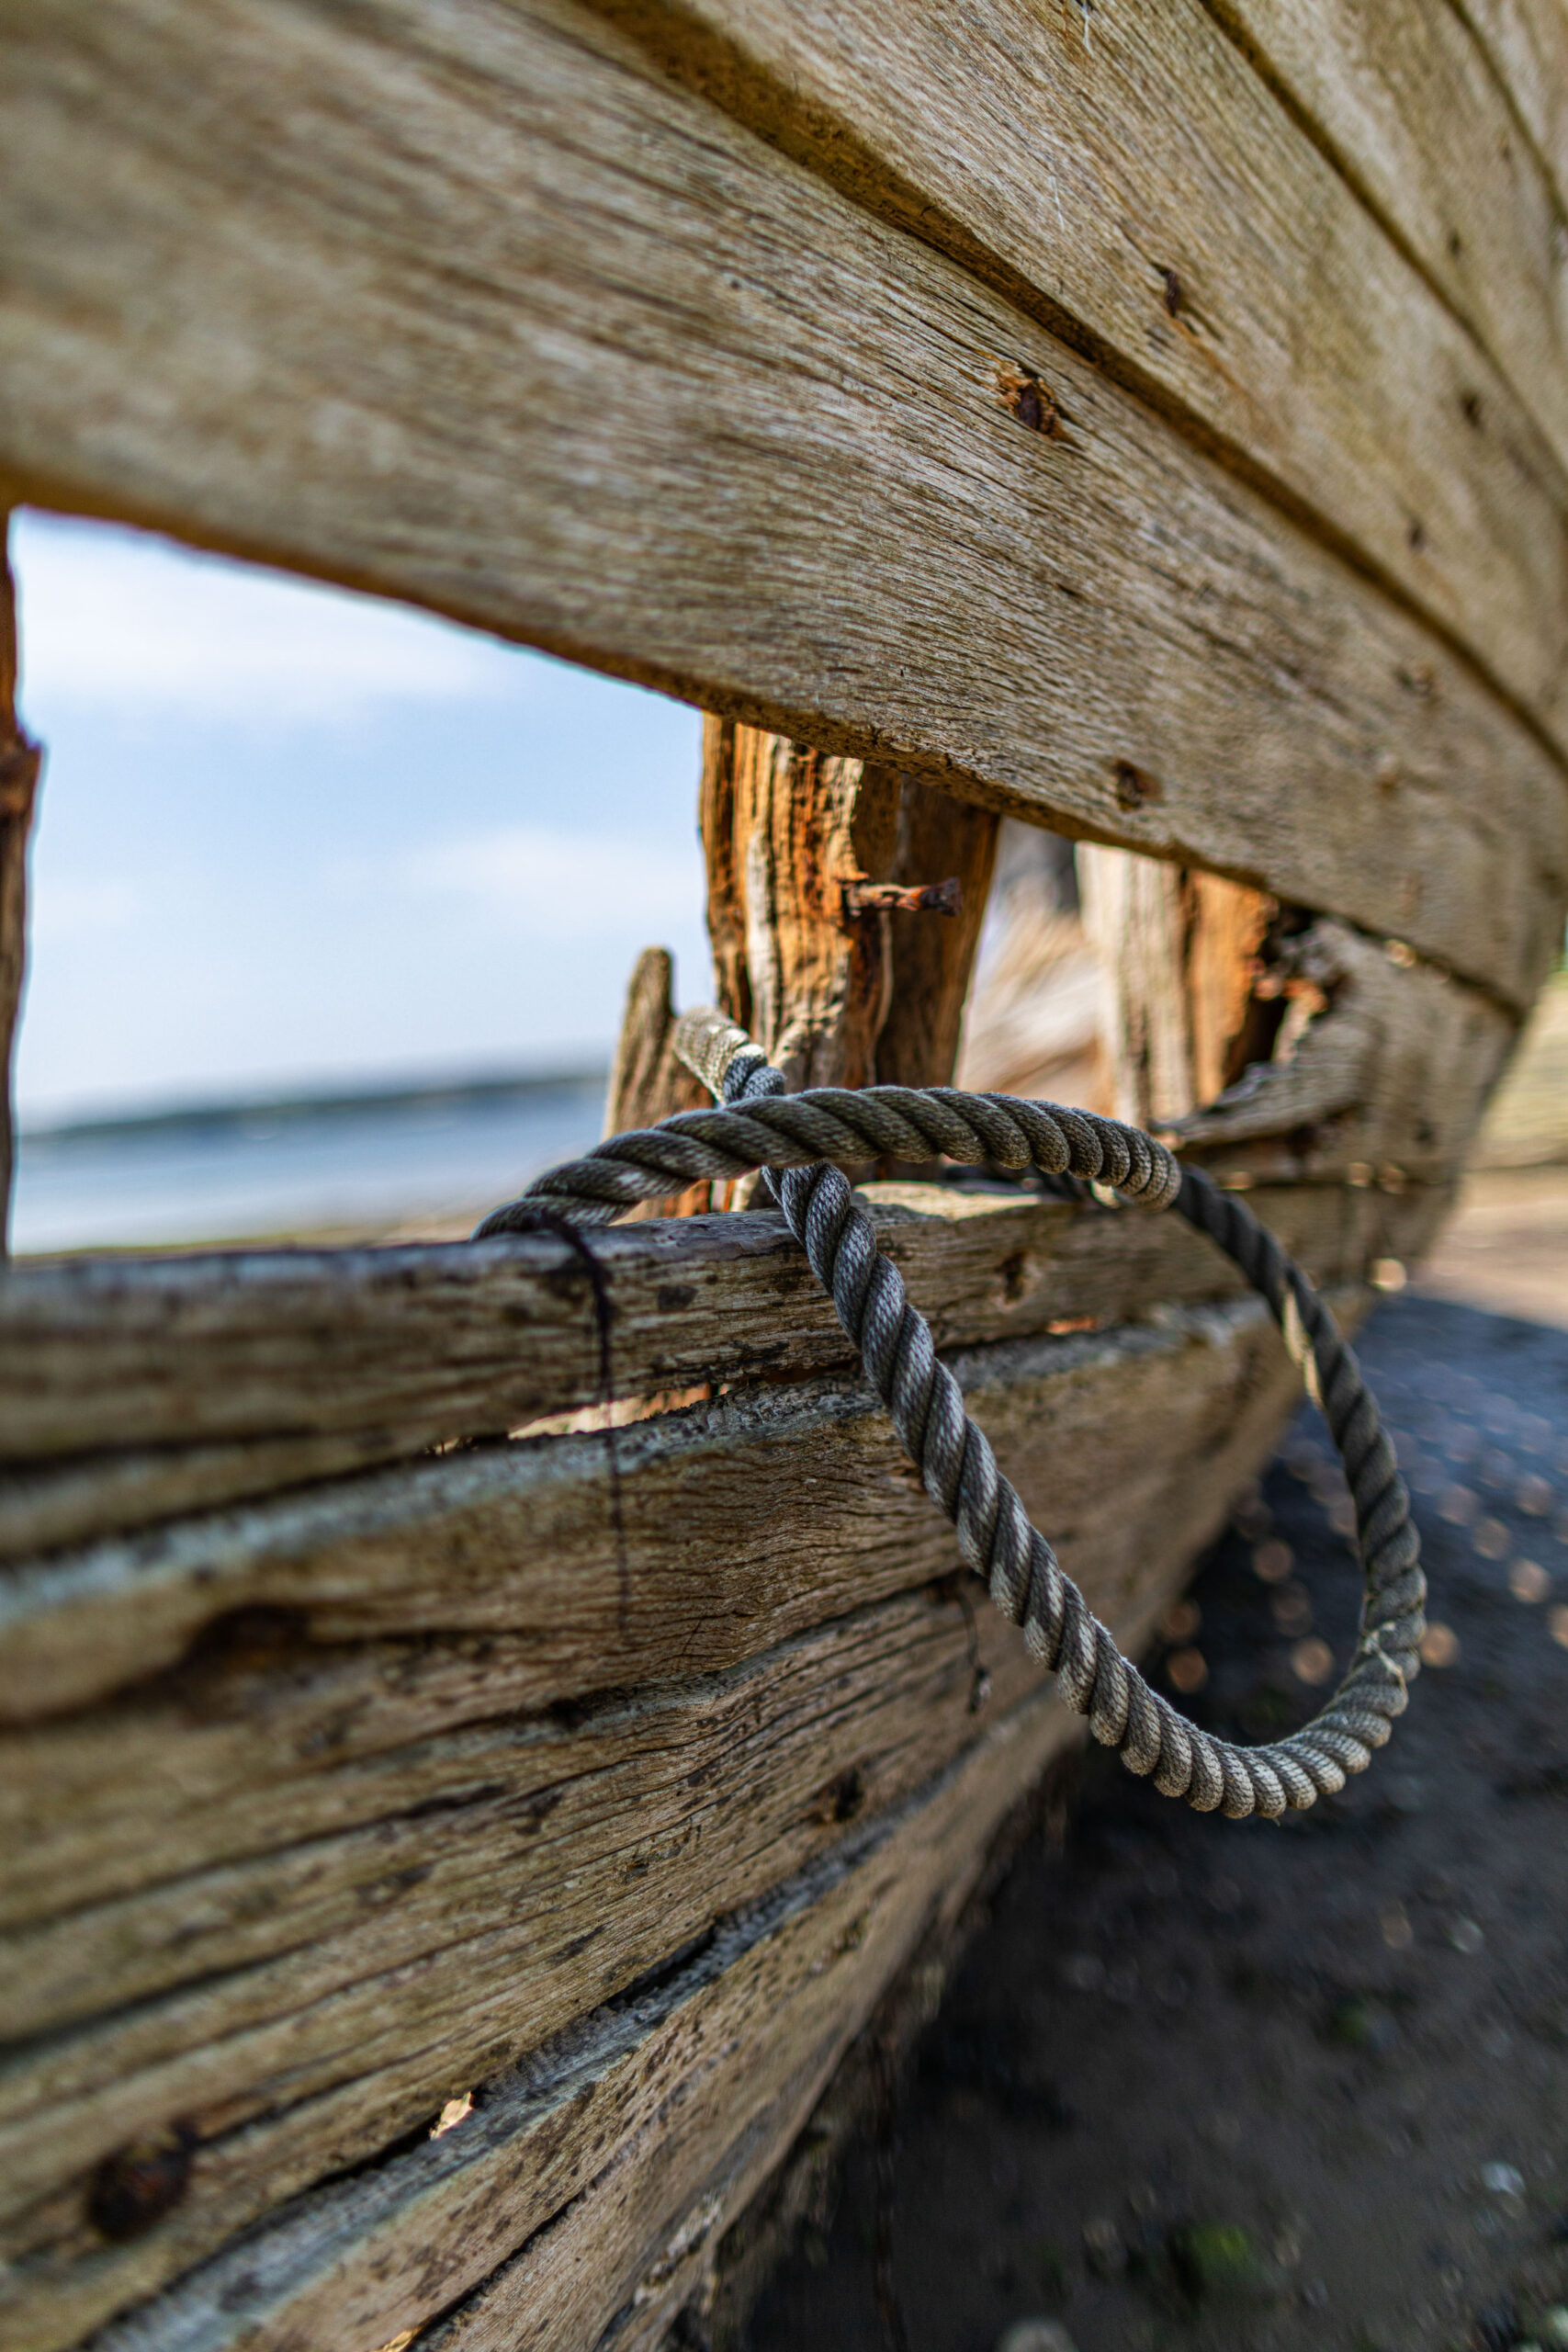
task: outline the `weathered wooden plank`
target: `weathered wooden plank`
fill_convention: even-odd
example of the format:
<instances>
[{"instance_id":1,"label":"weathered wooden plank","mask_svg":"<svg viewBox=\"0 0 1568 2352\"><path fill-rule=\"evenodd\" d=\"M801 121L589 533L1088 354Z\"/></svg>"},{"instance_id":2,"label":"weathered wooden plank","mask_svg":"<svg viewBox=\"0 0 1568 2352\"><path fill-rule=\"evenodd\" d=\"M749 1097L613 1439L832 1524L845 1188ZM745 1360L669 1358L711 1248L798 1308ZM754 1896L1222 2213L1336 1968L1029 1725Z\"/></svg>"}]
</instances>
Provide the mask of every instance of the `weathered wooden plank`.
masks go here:
<instances>
[{"instance_id":1,"label":"weathered wooden plank","mask_svg":"<svg viewBox=\"0 0 1568 2352\"><path fill-rule=\"evenodd\" d=\"M759 1388L630 1426L615 1437L614 1479L607 1441L596 1435L467 1451L186 1520L9 1568L1 1579L0 1722L55 1713L176 1666L197 1642L250 1644L259 1636L251 1611L301 1611L311 1642L439 1634L522 1638L488 1654L487 1673L509 1682L512 1704L603 1686L606 1647L623 1660L607 1679L648 1678L731 1659L812 1617L819 1589L830 1607L937 1572L952 1558L951 1538L926 1504L865 1390L849 1380L806 1389ZM1158 1414L1174 1410L1173 1446L1188 1405L1164 1401L1168 1351L1205 1350L1208 1309L1173 1307L1163 1295L1161 1328L1021 1341L953 1361L976 1389L982 1419L1050 1466L1051 1529L1072 1542L1100 1516L1094 1498L1113 1458L1135 1475L1120 1383ZM1439 1213L1443 1197L1415 1192L1400 1200L1348 1193L1335 1199L1363 1259L1413 1248ZM820 1514L829 1494L850 1514L842 1526ZM1070 1438L1072 1464L1055 1462L1055 1448ZM617 1556L617 1487L626 1565Z\"/></svg>"},{"instance_id":2,"label":"weathered wooden plank","mask_svg":"<svg viewBox=\"0 0 1568 2352\"><path fill-rule=\"evenodd\" d=\"M66 2340L91 2317L169 2276L310 2178L367 2155L706 1929L716 1909L757 1895L828 1843L854 1811L904 1792L973 1736L973 1669L962 1611L949 1599L938 1642L919 1639L912 1601L876 1611L876 1636L840 1625L799 1646L751 1668L708 1737L690 1738L698 1692L643 1721L638 1747L593 1769L581 1731L557 1756L568 1777L518 1804L511 1826L466 1819L460 1809L385 1825L364 1846L364 1900L336 1926L310 1892L312 1858L328 1880L345 1851L341 1838L300 1853L291 1882L278 1865L251 1871L253 1903L287 1899L269 1937L276 1954L211 1974L221 1938L200 1936L210 1904L234 1893L233 1873L197 1873L169 1895L206 1950L189 1958L207 1976L21 2047L6 2068L0 2152L8 2210L4 2242L17 2304L42 2301L50 2341ZM165 2227L95 2261L89 2202L95 2171L116 2149L175 2131L193 2137L191 2185ZM982 1647L1001 1699L1018 1696L1035 1670L991 1633ZM120 1993L119 1970L100 1977L99 1999ZM97 2304L93 2313L65 2291L72 2282ZM793 1702L779 1677L802 1677Z\"/></svg>"},{"instance_id":3,"label":"weathered wooden plank","mask_svg":"<svg viewBox=\"0 0 1568 2352\"><path fill-rule=\"evenodd\" d=\"M610 2262L585 2190L603 2205L632 2177L649 2238L666 2237L689 2196L689 2169L728 2170L735 2143L761 2141L769 2157L791 2136L790 2086L831 2064L933 1911L957 1907L998 1817L1072 1726L1043 1693L987 1730L959 1763L891 1814L852 1827L794 1881L718 1927L712 1943L645 1993L581 2024L535 2053L517 2075L488 2084L469 2117L359 2179L326 2188L203 2267L107 2337L102 2352L317 2352L324 2343L379 2345L442 2311L501 2269L488 2291L492 2307L520 2283L506 2258L531 2241L531 2267L561 2250L540 2240L558 2214L587 2222L598 2288L613 2310L643 2282ZM683 2117L677 2151L658 2127L671 2109ZM721 2228L745 2200L742 2180L723 2199ZM739 2029L761 2014L770 2020L763 2041Z\"/></svg>"},{"instance_id":4,"label":"weathered wooden plank","mask_svg":"<svg viewBox=\"0 0 1568 2352\"><path fill-rule=\"evenodd\" d=\"M605 1136L653 1125L681 1111L706 1106L711 1100L707 1090L679 1060L673 1046L677 1017L673 998L674 965L669 950L650 946L640 954L630 978L608 1090L604 1127ZM713 1205L711 1183L705 1182L666 1199L639 1202L622 1221L627 1224L661 1216L703 1214Z\"/></svg>"},{"instance_id":5,"label":"weathered wooden plank","mask_svg":"<svg viewBox=\"0 0 1568 2352\"><path fill-rule=\"evenodd\" d=\"M1560 208L1568 213L1568 26L1558 0L1454 0L1456 13L1474 32L1520 126L1534 147L1554 186Z\"/></svg>"},{"instance_id":6,"label":"weathered wooden plank","mask_svg":"<svg viewBox=\"0 0 1568 2352\"><path fill-rule=\"evenodd\" d=\"M1329 0L1308 10L1281 9L1262 0L1213 0L1213 11L1268 80L1311 125L1313 133L1397 243L1466 322L1544 429L1562 464L1568 456L1568 241L1562 236L1561 199L1532 142L1520 135L1506 98L1459 9L1421 0L1380 0L1376 8ZM1478 379L1461 394L1460 414L1474 437L1495 434L1505 464L1512 435L1507 418L1488 415L1486 387Z\"/></svg>"},{"instance_id":7,"label":"weathered wooden plank","mask_svg":"<svg viewBox=\"0 0 1568 2352\"><path fill-rule=\"evenodd\" d=\"M975 963L991 888L999 822L995 814L907 778L902 782L892 879L912 887L956 881L962 903L955 916L895 910L886 917L891 935L891 1001L876 1045L875 1077L878 1083L952 1085Z\"/></svg>"},{"instance_id":8,"label":"weathered wooden plank","mask_svg":"<svg viewBox=\"0 0 1568 2352\"><path fill-rule=\"evenodd\" d=\"M1568 803L1556 765L1440 643L1223 467L931 246L885 225L704 100L652 75L644 51L568 0L470 1L435 19L384 3L350 15L259 0L104 11L51 2L14 28L4 117L11 296L0 318L1 465L28 494L113 512L423 602L838 751L899 762L962 791L1235 876L1399 935L1522 1004L1557 944L1568 863ZM1519 541L1545 569L1513 605L1566 627L1560 521L1525 489ZM1465 568L1465 609L1494 612L1509 583L1499 563ZM1441 381L1408 337L1390 336L1409 381ZM1538 712L1558 687L1557 654L1539 660ZM739 545L766 554L732 592Z\"/></svg>"},{"instance_id":9,"label":"weathered wooden plank","mask_svg":"<svg viewBox=\"0 0 1568 2352\"><path fill-rule=\"evenodd\" d=\"M567 1708L515 1666L526 1643L462 1656L439 1642L383 1653L372 1707L358 1658L206 1664L101 1712L7 1739L6 1860L13 1904L5 2013L35 2030L0 2075L0 2174L8 2188L15 2294L42 2297L54 2343L167 2278L309 2180L357 2161L660 1960L719 1910L764 1889L822 1847L845 1815L893 1801L973 1735L976 1665L989 1669L999 1707L1034 1674L1013 1636L982 1612L974 1628L947 1568L952 1541L890 1445L851 1429L779 1452L725 1444L714 1467L743 1478L750 1512L699 1504L701 1462L686 1461L679 1490L708 1542L697 1626L716 1621L741 1665ZM1084 1374L1029 1383L1012 1363L1004 1385L975 1400L1099 1607L1132 1641L1266 1445L1294 1385L1277 1341L1247 1305L1123 1340L1111 1380L1120 1421L1089 1470ZM104 2249L82 2217L93 2169L115 2149L180 2126L196 2136L190 2187L175 2212L130 2246ZM603 1570L582 1557L558 1586L570 1608L602 1577L609 1601L608 1656L592 1612L574 1621L580 1658L599 1641L598 1681L618 1668L613 1544ZM817 1623L755 1657L787 1612L761 1610L747 1562L764 1553ZM536 1510L513 1584L554 1577L548 1522ZM48 1847L51 1883L23 1885L28 1852ZM625 1655L647 1650L634 1621Z\"/></svg>"},{"instance_id":10,"label":"weathered wooden plank","mask_svg":"<svg viewBox=\"0 0 1568 2352\"><path fill-rule=\"evenodd\" d=\"M604 1453L593 1441L563 1441L454 1462L247 1514L238 1534L252 1558L247 1610L222 1611L230 1594L192 1579L219 1629L160 1681L140 1680L115 1704L49 1722L7 1744L0 1916L13 1924L142 1883L147 1873L276 1847L282 1825L319 1800L339 1822L342 1795L310 1795L319 1776L378 1770L388 1755L472 1722L700 1673L724 1672L818 1623L948 1571L957 1559L952 1537L864 1391L818 1385L790 1396L646 1424L621 1467L626 1562L607 1510ZM1132 1524L1163 1495L1223 1510L1200 1466L1212 1435L1261 1382L1269 1397L1290 1391L1283 1356L1254 1303L1166 1315L1158 1328L1016 1345L953 1359L973 1407L1077 1573L1103 1592L1120 1594L1136 1578L1142 1539ZM292 1567L293 1613L267 1612L267 1569ZM202 1524L193 1524L186 1550L200 1564ZM1107 1490L1126 1497L1124 1510L1105 1510ZM135 1591L135 1551L122 1562Z\"/></svg>"},{"instance_id":11,"label":"weathered wooden plank","mask_svg":"<svg viewBox=\"0 0 1568 2352\"><path fill-rule=\"evenodd\" d=\"M112 1282L91 1291L95 1319L83 1328L83 1292L44 1299L48 1332L35 1311L17 1342L59 1385L48 1407L53 1429L113 1441L117 1416L178 1411L155 1377L165 1347L185 1359L179 1379L195 1401L204 1372L232 1414L280 1419L386 1415L368 1428L123 1447L28 1461L0 1471L0 1622L13 1640L47 1595L91 1587L92 1566L56 1561L34 1573L27 1559L422 1453L430 1441L492 1432L525 1384L535 1410L553 1395L567 1414L596 1395L597 1340L587 1294L559 1320L558 1266L530 1267L543 1310L522 1363L516 1331L529 1287L511 1263L493 1292L449 1252L417 1252L387 1281L373 1253L349 1251L320 1264L315 1292L271 1293L278 1325L259 1334L263 1301L243 1295L249 1259L207 1261L204 1296L183 1286L191 1261L174 1261L181 1287L161 1332L138 1266L130 1297ZM1066 1328L1111 1325L1145 1307L1235 1296L1242 1285L1234 1270L1176 1220L1109 1220L1017 1196L893 1184L870 1188L884 1239L948 1348ZM1432 1130L1431 1105L1412 1089L1406 1120L1374 1124L1347 1109L1351 1081L1376 1056L1364 1021L1347 1018L1284 1071L1261 1107L1249 1097L1209 1120L1207 1154L1229 1182L1269 1184L1259 1213L1322 1280L1359 1278L1377 1257L1414 1253L1431 1230L1446 1189L1424 1182ZM746 1379L785 1380L853 1362L831 1313L773 1218L749 1219L739 1252L706 1232L675 1264L664 1251L613 1259L613 1366L620 1396L658 1408ZM495 1325L498 1359L486 1374L471 1358L450 1382L439 1351ZM1337 1178L1348 1164L1364 1188L1351 1198L1319 1182L1303 1190L1270 1180L1288 1166ZM217 1310L200 1336L181 1328L190 1308ZM327 1344L333 1306L344 1309L342 1351ZM1384 1198L1390 1183L1422 1187L1404 1207ZM322 1395L322 1365L336 1361L342 1385ZM168 1660L155 1634L140 1670ZM659 1301L685 1294L685 1306L660 1317ZM123 1355L125 1386L106 1387ZM1288 1132L1270 1140L1270 1107ZM10 1702L0 1671L0 1717Z\"/></svg>"},{"instance_id":12,"label":"weathered wooden plank","mask_svg":"<svg viewBox=\"0 0 1568 2352\"><path fill-rule=\"evenodd\" d=\"M1061 1720L1042 1710L1002 1729L1017 1746L976 1755L962 1783L922 1815L835 1902L840 1925L836 1947L821 1939L818 1958L806 1960L804 1922L799 1939L806 1971L762 2012L777 2021L778 2043L769 2064L742 2088L745 2034L735 2030L726 2057L703 2084L691 2137L668 2155L654 2128L629 2141L615 2168L534 2247L527 2247L430 2336L431 2352L501 2352L576 2339L573 2322L620 2312L631 2302L627 2343L657 2342L660 2300L666 2318L701 2290L726 2226L739 2216L806 2120L849 2040L832 2003L835 1990L855 2029L868 2017L875 1996L930 1924L952 1919L980 1873L990 1838L1012 1802L1064 1741ZM639 2325L638 2297L651 2311L652 2328Z\"/></svg>"},{"instance_id":13,"label":"weathered wooden plank","mask_svg":"<svg viewBox=\"0 0 1568 2352\"><path fill-rule=\"evenodd\" d=\"M1217 1096L1241 1070L1231 1067L1233 1053L1245 1036L1259 954L1277 905L1268 896L1214 877L1113 850L1084 846L1077 859L1085 929L1101 966L1102 1038L1114 1114L1143 1127L1166 1126ZM1348 1098L1359 1105L1369 1098L1359 1086Z\"/></svg>"},{"instance_id":14,"label":"weathered wooden plank","mask_svg":"<svg viewBox=\"0 0 1568 2352\"><path fill-rule=\"evenodd\" d=\"M419 1438L371 1430L73 1455L0 1471L0 1561L74 1544L200 1510L265 1496L423 1451Z\"/></svg>"},{"instance_id":15,"label":"weathered wooden plank","mask_svg":"<svg viewBox=\"0 0 1568 2352\"><path fill-rule=\"evenodd\" d=\"M752 1035L792 1085L951 1084L968 981L991 881L998 819L899 772L866 762L826 758L784 738L710 717L705 724L701 817L708 875L708 928L714 945L717 1002ZM913 910L865 903L853 895L866 883L917 889L952 882L959 903Z\"/></svg>"},{"instance_id":16,"label":"weathered wooden plank","mask_svg":"<svg viewBox=\"0 0 1568 2352\"><path fill-rule=\"evenodd\" d=\"M1287 30L1272 8L1175 4L1152 19L1134 10L1107 10L1089 33L1081 16L995 0L959 8L852 10L817 0L597 0L672 71L869 206L942 247L1159 404L1177 407L1273 490L1382 571L1521 691L1540 637L1521 610L1478 612L1466 573L1529 530L1519 507L1519 458L1552 509L1568 448L1561 278L1541 175L1529 157L1498 153L1499 102L1448 12L1398 0L1368 34L1361 11L1341 7L1357 108L1397 130L1416 168L1404 211L1418 214L1417 252L1459 211L1474 249L1461 271L1444 247L1439 286L1492 341L1488 358L1325 158L1319 134L1303 135L1214 22L1325 58L1334 40L1325 11L1303 12ZM1528 561L1532 577L1562 596L1561 521ZM1551 655L1525 693L1539 715L1558 697ZM1466 406L1501 401L1480 445Z\"/></svg>"},{"instance_id":17,"label":"weathered wooden plank","mask_svg":"<svg viewBox=\"0 0 1568 2352\"><path fill-rule=\"evenodd\" d=\"M492 1243L73 1261L12 1269L0 1283L0 1449L16 1463L120 1448L167 1448L170 1464L200 1444L396 1433L406 1445L505 1431L600 1399L598 1334L591 1287L580 1259L558 1237L544 1234ZM1122 1319L1151 1297L1178 1302L1233 1295L1236 1280L1222 1260L1172 1217L1107 1218L1013 1191L872 1185L864 1192L883 1240L944 1347L1040 1332L1062 1318ZM853 1362L829 1306L777 1214L770 1212L598 1231L591 1236L612 1306L612 1388L618 1398L760 1378L798 1378ZM1288 1245L1327 1276L1350 1269L1355 1247L1337 1199L1284 1186L1269 1196L1268 1216ZM290 1479L289 1455L280 1453L273 1486ZM321 1475L303 1453L299 1476Z\"/></svg>"},{"instance_id":18,"label":"weathered wooden plank","mask_svg":"<svg viewBox=\"0 0 1568 2352\"><path fill-rule=\"evenodd\" d=\"M191 2061L197 2081L249 2098L231 2053L202 2052L195 2024L293 2018L292 2064L309 2056L297 2013L439 1949L504 1937L526 2046L536 2007L561 2018L606 1998L705 1927L713 1914L799 1867L828 1828L905 1795L971 1734L975 1677L967 1618L953 1590L888 1599L804 1633L723 1673L584 1702L570 1713L513 1710L476 1719L409 1742L387 1736L376 1751L302 1769L298 1757L270 1791L238 1786L186 1798L173 1791L186 1744L169 1718L127 1722L130 1749L162 1766L162 1787L136 1807L150 1828L148 1849L118 1863L125 1891L96 1902L66 1850L46 1917L11 1926L0 1966L6 2020L17 2041L76 2023L0 2088L0 2118L17 2126L51 2093L65 2098L51 2126L51 2152L5 2148L11 2214L42 2177L75 2167L97 2129L71 2116L71 2100L145 2098L113 2075ZM981 1650L1004 1707L1025 1695L1039 1677L1021 1642L992 1620ZM283 1744L264 1725L251 1746L258 1776ZM41 1813L56 1814L24 1753L15 1759ZM138 2004L134 2023L103 2011ZM286 1670L276 1703L291 1713Z\"/></svg>"}]
</instances>

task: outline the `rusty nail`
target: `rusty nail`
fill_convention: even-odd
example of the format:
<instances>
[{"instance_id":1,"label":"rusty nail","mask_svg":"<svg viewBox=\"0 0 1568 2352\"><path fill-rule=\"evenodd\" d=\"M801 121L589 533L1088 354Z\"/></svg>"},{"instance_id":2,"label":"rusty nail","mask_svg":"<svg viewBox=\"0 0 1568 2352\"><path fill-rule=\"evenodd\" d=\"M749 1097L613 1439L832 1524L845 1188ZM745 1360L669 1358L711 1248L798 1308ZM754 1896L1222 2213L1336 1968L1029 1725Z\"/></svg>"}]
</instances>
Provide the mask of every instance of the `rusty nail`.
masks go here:
<instances>
[{"instance_id":1,"label":"rusty nail","mask_svg":"<svg viewBox=\"0 0 1568 2352\"><path fill-rule=\"evenodd\" d=\"M130 2143L103 2159L94 2174L87 2199L87 2218L103 2237L119 2244L142 2234L182 2200L187 2189L196 2135L187 2124L177 2123L160 2135Z\"/></svg>"},{"instance_id":2,"label":"rusty nail","mask_svg":"<svg viewBox=\"0 0 1568 2352\"><path fill-rule=\"evenodd\" d=\"M1163 787L1158 780L1128 761L1118 761L1115 765L1115 797L1120 808L1131 811L1162 797Z\"/></svg>"},{"instance_id":3,"label":"rusty nail","mask_svg":"<svg viewBox=\"0 0 1568 2352\"><path fill-rule=\"evenodd\" d=\"M937 884L909 887L863 880L849 881L842 887L845 914L852 917L874 910L931 911L955 917L962 910L963 896L960 878L955 876Z\"/></svg>"},{"instance_id":4,"label":"rusty nail","mask_svg":"<svg viewBox=\"0 0 1568 2352\"><path fill-rule=\"evenodd\" d=\"M1066 440L1066 418L1049 384L1043 379L1021 368L1008 366L998 369L998 386L1002 403L1029 429L1054 440Z\"/></svg>"}]
</instances>

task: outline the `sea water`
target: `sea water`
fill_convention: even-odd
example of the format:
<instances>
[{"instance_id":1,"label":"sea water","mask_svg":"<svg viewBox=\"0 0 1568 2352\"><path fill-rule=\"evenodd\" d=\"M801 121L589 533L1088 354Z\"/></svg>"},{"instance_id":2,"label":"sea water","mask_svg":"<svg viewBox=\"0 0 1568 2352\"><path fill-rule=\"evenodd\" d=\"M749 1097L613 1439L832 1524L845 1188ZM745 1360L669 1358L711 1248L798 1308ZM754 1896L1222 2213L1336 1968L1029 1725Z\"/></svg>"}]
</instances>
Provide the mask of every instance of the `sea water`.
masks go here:
<instances>
[{"instance_id":1,"label":"sea water","mask_svg":"<svg viewBox=\"0 0 1568 2352\"><path fill-rule=\"evenodd\" d=\"M394 1095L209 1107L21 1134L12 1228L17 1255L316 1235L382 1237L401 1224L445 1223L463 1229L550 1165L585 1150L601 1133L606 1080L602 1073L559 1080L410 1090Z\"/></svg>"}]
</instances>

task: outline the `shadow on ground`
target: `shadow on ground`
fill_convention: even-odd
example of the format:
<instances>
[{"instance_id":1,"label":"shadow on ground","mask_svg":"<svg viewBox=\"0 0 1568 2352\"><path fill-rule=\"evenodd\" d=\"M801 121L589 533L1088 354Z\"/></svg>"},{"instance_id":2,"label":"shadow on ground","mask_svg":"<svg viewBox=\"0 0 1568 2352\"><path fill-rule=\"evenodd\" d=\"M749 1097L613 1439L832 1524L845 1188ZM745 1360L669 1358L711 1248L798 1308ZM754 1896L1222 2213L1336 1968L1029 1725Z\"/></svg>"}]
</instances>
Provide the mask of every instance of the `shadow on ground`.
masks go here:
<instances>
[{"instance_id":1,"label":"shadow on ground","mask_svg":"<svg viewBox=\"0 0 1568 2352\"><path fill-rule=\"evenodd\" d=\"M1380 1310L1361 1351L1414 1489L1432 1594L1430 1658L1391 1749L1341 1797L1278 1826L1201 1817L1158 1798L1101 1754L1087 1759L1064 1842L1034 1838L1010 1873L917 2055L885 2150L852 2150L829 2225L808 2231L751 2317L750 2352L878 2352L900 2324L874 2290L877 2225L890 2228L897 2302L911 2352L987 2352L1020 2319L1053 2320L1077 2352L1424 2352L1568 2345L1568 1332L1408 1294ZM1200 1719L1229 1736L1263 1739L1302 1723L1321 1698L1326 1643L1343 1662L1357 1617L1359 1572L1330 1519L1348 1524L1343 1480L1319 1424L1303 1413L1256 1498L1207 1561L1171 1625L1164 1670Z\"/></svg>"}]
</instances>

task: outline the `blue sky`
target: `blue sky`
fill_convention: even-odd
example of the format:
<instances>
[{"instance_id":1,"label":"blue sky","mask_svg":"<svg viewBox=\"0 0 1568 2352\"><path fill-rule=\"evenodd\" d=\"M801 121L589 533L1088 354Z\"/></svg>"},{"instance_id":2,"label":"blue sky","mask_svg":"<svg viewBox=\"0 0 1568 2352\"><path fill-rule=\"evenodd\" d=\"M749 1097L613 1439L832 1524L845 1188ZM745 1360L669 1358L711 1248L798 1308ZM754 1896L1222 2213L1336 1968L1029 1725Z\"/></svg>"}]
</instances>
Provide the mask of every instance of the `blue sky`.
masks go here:
<instances>
[{"instance_id":1,"label":"blue sky","mask_svg":"<svg viewBox=\"0 0 1568 2352\"><path fill-rule=\"evenodd\" d=\"M699 720L695 711L392 605L203 557L139 534L24 511L11 526L21 606L23 718L48 750L32 870L32 953L17 1080L24 1122L134 1103L457 1069L579 1064L608 1055L631 962L646 944L675 951L682 1002L702 1001L709 984L695 820Z\"/></svg>"}]
</instances>

